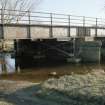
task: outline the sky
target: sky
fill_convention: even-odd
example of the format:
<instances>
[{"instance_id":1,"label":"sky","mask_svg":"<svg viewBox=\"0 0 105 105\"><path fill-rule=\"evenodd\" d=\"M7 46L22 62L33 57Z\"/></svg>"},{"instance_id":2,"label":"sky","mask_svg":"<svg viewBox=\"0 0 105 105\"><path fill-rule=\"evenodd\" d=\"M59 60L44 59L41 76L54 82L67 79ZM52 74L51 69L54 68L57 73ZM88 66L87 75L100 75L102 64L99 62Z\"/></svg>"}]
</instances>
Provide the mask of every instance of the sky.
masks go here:
<instances>
[{"instance_id":1,"label":"sky","mask_svg":"<svg viewBox=\"0 0 105 105\"><path fill-rule=\"evenodd\" d=\"M37 6L37 11L47 12L60 13L66 14L77 15L81 16L96 17L105 18L105 0L42 0L42 1L38 7Z\"/></svg>"}]
</instances>

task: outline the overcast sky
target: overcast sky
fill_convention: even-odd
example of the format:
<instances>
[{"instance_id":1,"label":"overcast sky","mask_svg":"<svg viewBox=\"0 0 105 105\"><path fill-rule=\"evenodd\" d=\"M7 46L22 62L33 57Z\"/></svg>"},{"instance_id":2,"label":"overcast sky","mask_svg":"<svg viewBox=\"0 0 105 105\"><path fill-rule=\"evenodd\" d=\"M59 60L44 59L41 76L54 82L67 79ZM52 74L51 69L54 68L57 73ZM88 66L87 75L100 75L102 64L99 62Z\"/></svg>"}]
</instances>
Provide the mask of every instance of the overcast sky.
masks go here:
<instances>
[{"instance_id":1,"label":"overcast sky","mask_svg":"<svg viewBox=\"0 0 105 105\"><path fill-rule=\"evenodd\" d=\"M105 4L105 0L43 0L41 4L38 6L37 10L40 11L53 12L60 13L71 14L84 16L95 17L99 17L104 18L105 16L105 10L104 6Z\"/></svg>"}]
</instances>

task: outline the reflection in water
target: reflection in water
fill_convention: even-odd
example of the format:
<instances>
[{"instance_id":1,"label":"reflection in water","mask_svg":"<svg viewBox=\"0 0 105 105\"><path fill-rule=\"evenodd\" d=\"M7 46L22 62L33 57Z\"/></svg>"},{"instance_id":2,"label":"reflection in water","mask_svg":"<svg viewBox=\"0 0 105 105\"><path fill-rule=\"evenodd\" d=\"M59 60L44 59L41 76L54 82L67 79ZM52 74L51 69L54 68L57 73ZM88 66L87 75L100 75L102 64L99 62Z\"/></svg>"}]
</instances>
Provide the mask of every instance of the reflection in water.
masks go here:
<instances>
[{"instance_id":1,"label":"reflection in water","mask_svg":"<svg viewBox=\"0 0 105 105\"><path fill-rule=\"evenodd\" d=\"M96 69L104 69L105 67L103 64L72 64L69 63L65 64L60 64L62 65L58 64L59 65L55 64L51 65L41 66L41 64L38 64L40 65L34 68L28 69L24 69L20 71L24 72L35 72L35 71L50 72L54 71L57 72L63 72L67 73L65 72L70 73L72 72L77 73L83 73ZM5 61L6 67L6 71L8 74L11 73L15 73L15 59L13 58L11 58L11 54L5 54ZM1 68L1 63L0 65L0 73L2 73L3 72Z\"/></svg>"},{"instance_id":2,"label":"reflection in water","mask_svg":"<svg viewBox=\"0 0 105 105\"><path fill-rule=\"evenodd\" d=\"M43 66L42 67L40 63L39 66L38 66L34 68L21 70L21 72L17 74L15 71L15 59L12 59L10 54L7 54L5 55L6 65L8 75L1 75L0 78L1 79L5 79L20 80L25 80L37 82L45 80L52 77L52 76L48 74L51 74L53 72L57 72L55 73L59 76L65 75L69 75L73 73L80 74L85 74L91 72L93 70L103 70L105 69L105 65L103 64L69 64L71 63L65 64L54 65L48 66L49 65ZM1 74L4 72L1 69L1 64L0 66L0 72Z\"/></svg>"}]
</instances>

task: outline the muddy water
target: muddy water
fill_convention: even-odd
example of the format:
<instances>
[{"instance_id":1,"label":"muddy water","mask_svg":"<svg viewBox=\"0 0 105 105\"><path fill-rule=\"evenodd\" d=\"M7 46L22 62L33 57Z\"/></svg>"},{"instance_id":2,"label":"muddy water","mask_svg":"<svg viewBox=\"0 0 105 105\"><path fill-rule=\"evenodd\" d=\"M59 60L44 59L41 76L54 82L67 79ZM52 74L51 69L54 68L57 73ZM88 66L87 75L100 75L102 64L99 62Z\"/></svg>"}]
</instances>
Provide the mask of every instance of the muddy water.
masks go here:
<instances>
[{"instance_id":1,"label":"muddy water","mask_svg":"<svg viewBox=\"0 0 105 105\"><path fill-rule=\"evenodd\" d=\"M15 60L11 58L12 57L8 54L6 54L5 56L6 64L6 68L8 68L4 71L2 71L1 66L0 64L0 79L18 80L24 80L34 82L40 82L52 77L56 77L57 78L63 75L69 75L74 73L85 74L91 72L93 70L102 70L102 69L104 70L105 69L105 65L103 64L73 64L67 63L67 64L51 65L52 66L47 65L42 67L39 63L39 66L35 67L36 68L26 69L20 70L19 72L15 71ZM55 74L57 75L52 75Z\"/></svg>"}]
</instances>

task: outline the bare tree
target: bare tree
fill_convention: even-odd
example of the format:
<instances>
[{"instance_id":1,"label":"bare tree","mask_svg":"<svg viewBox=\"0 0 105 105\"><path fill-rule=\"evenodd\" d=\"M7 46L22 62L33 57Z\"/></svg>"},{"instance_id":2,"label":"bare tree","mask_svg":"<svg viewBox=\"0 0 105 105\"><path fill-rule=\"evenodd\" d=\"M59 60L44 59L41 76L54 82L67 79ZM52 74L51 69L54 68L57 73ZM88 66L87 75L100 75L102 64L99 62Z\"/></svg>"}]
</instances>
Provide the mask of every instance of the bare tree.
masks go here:
<instances>
[{"instance_id":1,"label":"bare tree","mask_svg":"<svg viewBox=\"0 0 105 105\"><path fill-rule=\"evenodd\" d=\"M1 15L1 22L11 23L9 22L13 21L17 21L17 22L23 18L23 16L27 15L28 13L28 11L35 10L37 6L38 4L39 6L39 3L43 0L0 0L0 5L2 17Z\"/></svg>"}]
</instances>

